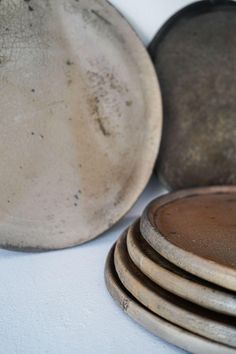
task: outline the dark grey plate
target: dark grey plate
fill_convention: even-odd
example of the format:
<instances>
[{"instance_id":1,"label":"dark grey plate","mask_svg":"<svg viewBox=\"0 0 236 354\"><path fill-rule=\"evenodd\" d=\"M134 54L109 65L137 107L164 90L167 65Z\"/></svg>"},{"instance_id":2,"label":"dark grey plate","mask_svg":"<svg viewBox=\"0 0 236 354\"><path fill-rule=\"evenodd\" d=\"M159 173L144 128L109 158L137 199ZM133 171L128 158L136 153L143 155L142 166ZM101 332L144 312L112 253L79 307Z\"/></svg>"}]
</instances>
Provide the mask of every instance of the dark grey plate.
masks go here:
<instances>
[{"instance_id":1,"label":"dark grey plate","mask_svg":"<svg viewBox=\"0 0 236 354\"><path fill-rule=\"evenodd\" d=\"M186 7L172 17L157 34L150 46L150 52L154 62L160 83L163 98L164 118L163 134L160 152L156 167L157 173L165 184L171 189L208 185L236 184L236 60L236 2L227 1L201 1Z\"/></svg>"}]
</instances>

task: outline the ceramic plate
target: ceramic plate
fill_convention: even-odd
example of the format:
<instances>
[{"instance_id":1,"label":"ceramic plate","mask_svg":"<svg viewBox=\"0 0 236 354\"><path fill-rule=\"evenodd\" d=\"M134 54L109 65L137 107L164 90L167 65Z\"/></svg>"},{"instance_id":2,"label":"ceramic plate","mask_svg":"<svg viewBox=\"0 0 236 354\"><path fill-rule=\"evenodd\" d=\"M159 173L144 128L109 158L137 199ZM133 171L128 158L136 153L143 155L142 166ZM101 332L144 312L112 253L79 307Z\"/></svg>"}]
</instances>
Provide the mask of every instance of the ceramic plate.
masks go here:
<instances>
[{"instance_id":1,"label":"ceramic plate","mask_svg":"<svg viewBox=\"0 0 236 354\"><path fill-rule=\"evenodd\" d=\"M126 243L126 236L124 236L117 241L114 256L114 261L116 270L121 281L127 290L140 302L146 307L158 315L175 324L192 332L207 338L236 348L236 319L213 312L191 303L181 298L176 296L160 287L154 283L142 273L138 269L131 260L128 253Z\"/></svg>"},{"instance_id":2,"label":"ceramic plate","mask_svg":"<svg viewBox=\"0 0 236 354\"><path fill-rule=\"evenodd\" d=\"M26 1L20 0L11 4L7 1L0 1L0 76L1 88L0 103L1 107L0 172L0 246L26 249L54 249L76 245L92 239L110 227L128 211L144 188L151 174L158 150L160 139L162 118L160 92L155 72L145 49L136 35L121 15L106 0L36 0Z\"/></svg>"},{"instance_id":3,"label":"ceramic plate","mask_svg":"<svg viewBox=\"0 0 236 354\"><path fill-rule=\"evenodd\" d=\"M236 187L229 187L213 187L193 189L176 192L154 200L146 209L142 217L140 226L142 235L154 249L164 257L179 267L206 280L221 286L236 291Z\"/></svg>"},{"instance_id":4,"label":"ceramic plate","mask_svg":"<svg viewBox=\"0 0 236 354\"><path fill-rule=\"evenodd\" d=\"M135 321L144 327L152 333L173 344L182 348L183 349L196 354L231 354L235 353L235 349L222 345L204 338L196 335L173 324L156 315L141 305L123 286L119 279L115 270L113 258L114 254L114 246L108 256L105 269L105 275L106 285L110 294L117 303L123 310L126 313Z\"/></svg>"},{"instance_id":5,"label":"ceramic plate","mask_svg":"<svg viewBox=\"0 0 236 354\"><path fill-rule=\"evenodd\" d=\"M130 257L139 270L160 286L165 289L196 304L227 315L236 316L236 294L197 277L180 269L168 261L155 251L153 249L145 240L140 233L140 220L137 220L129 229L127 235L127 246Z\"/></svg>"},{"instance_id":6,"label":"ceramic plate","mask_svg":"<svg viewBox=\"0 0 236 354\"><path fill-rule=\"evenodd\" d=\"M160 82L163 100L164 117L163 136L158 162L156 168L158 174L164 183L171 189L178 189L209 185L236 184L236 121L235 117L236 105L235 93L236 89L236 5L235 1L213 1L198 1L186 7L169 19L158 33L150 46L150 50Z\"/></svg>"}]
</instances>

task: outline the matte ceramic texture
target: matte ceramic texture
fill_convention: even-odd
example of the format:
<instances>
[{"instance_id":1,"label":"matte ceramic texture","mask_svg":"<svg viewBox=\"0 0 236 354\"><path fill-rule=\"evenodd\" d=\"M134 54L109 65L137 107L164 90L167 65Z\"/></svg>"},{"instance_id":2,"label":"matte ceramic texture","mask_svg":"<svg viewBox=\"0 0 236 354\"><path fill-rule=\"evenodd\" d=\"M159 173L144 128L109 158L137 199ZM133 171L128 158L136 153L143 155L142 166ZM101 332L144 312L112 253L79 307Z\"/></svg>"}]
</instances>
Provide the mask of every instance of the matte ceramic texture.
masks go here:
<instances>
[{"instance_id":1,"label":"matte ceramic texture","mask_svg":"<svg viewBox=\"0 0 236 354\"><path fill-rule=\"evenodd\" d=\"M140 304L124 287L120 281L115 270L113 256L114 258L114 246L108 255L105 268L105 280L108 291L116 302L128 316L155 335L189 352L197 354L231 354L235 353L235 349L225 346L196 335L173 324L156 315Z\"/></svg>"},{"instance_id":2,"label":"matte ceramic texture","mask_svg":"<svg viewBox=\"0 0 236 354\"><path fill-rule=\"evenodd\" d=\"M1 112L0 129L0 172L0 246L24 249L55 249L76 245L92 239L110 227L128 211L143 190L151 174L159 146L162 118L160 92L154 69L143 45L122 16L105 0L77 1L73 0L9 1L0 1L0 80L2 88L0 99Z\"/></svg>"},{"instance_id":3,"label":"matte ceramic texture","mask_svg":"<svg viewBox=\"0 0 236 354\"><path fill-rule=\"evenodd\" d=\"M187 300L214 311L222 313L227 315L236 316L236 294L199 278L182 270L162 257L159 253L155 252L151 246L145 241L140 232L140 220L137 220L129 229L127 233L127 246L129 255L132 260L139 270L147 276L154 282L163 288Z\"/></svg>"},{"instance_id":4,"label":"matte ceramic texture","mask_svg":"<svg viewBox=\"0 0 236 354\"><path fill-rule=\"evenodd\" d=\"M125 288L140 302L146 307L158 315L175 324L192 332L210 339L236 348L236 319L213 312L191 303L181 298L176 296L160 287L153 282L142 273L138 269L131 260L128 253L126 243L126 236L124 236L118 240L115 248L114 259L115 267L118 275Z\"/></svg>"},{"instance_id":5,"label":"matte ceramic texture","mask_svg":"<svg viewBox=\"0 0 236 354\"><path fill-rule=\"evenodd\" d=\"M164 183L171 189L178 189L209 185L236 184L236 121L235 117L236 105L235 95L236 89L236 5L235 1L215 0L196 2L186 7L172 17L157 34L150 47L150 52L153 59L160 82L163 99L164 118L163 135L159 157L156 169L158 174Z\"/></svg>"},{"instance_id":6,"label":"matte ceramic texture","mask_svg":"<svg viewBox=\"0 0 236 354\"><path fill-rule=\"evenodd\" d=\"M142 235L153 248L164 257L177 266L195 275L225 288L236 291L236 187L230 186L210 187L184 190L166 195L151 202L146 208L141 218L141 222L140 226Z\"/></svg>"}]
</instances>

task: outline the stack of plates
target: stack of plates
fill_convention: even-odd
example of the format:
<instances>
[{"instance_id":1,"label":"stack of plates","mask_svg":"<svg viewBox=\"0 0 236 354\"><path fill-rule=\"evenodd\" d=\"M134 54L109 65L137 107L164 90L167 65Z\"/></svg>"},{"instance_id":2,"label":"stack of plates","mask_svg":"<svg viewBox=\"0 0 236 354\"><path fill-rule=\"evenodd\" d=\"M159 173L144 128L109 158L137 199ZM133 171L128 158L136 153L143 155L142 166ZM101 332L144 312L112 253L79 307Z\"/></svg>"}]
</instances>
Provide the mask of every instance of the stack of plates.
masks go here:
<instances>
[{"instance_id":1,"label":"stack of plates","mask_svg":"<svg viewBox=\"0 0 236 354\"><path fill-rule=\"evenodd\" d=\"M153 201L146 209L141 218L134 223L120 238L110 252L107 260L105 274L106 282L109 292L128 315L153 333L174 344L193 353L236 353L236 187L209 187L176 192L164 196Z\"/></svg>"}]
</instances>

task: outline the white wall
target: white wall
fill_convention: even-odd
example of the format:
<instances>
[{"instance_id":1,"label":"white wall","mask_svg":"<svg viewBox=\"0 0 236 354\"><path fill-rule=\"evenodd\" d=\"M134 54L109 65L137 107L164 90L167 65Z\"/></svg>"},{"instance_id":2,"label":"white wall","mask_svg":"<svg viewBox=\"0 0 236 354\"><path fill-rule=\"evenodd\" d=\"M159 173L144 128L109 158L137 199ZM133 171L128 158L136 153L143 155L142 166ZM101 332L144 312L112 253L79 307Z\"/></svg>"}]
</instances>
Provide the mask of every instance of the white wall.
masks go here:
<instances>
[{"instance_id":1,"label":"white wall","mask_svg":"<svg viewBox=\"0 0 236 354\"><path fill-rule=\"evenodd\" d=\"M156 32L160 27L171 15L184 6L191 2L187 0L109 0L112 4L116 6L120 11L129 21L141 38L146 45L151 41Z\"/></svg>"}]
</instances>

